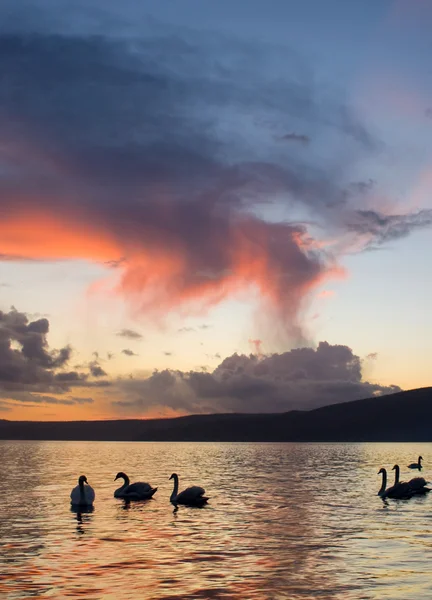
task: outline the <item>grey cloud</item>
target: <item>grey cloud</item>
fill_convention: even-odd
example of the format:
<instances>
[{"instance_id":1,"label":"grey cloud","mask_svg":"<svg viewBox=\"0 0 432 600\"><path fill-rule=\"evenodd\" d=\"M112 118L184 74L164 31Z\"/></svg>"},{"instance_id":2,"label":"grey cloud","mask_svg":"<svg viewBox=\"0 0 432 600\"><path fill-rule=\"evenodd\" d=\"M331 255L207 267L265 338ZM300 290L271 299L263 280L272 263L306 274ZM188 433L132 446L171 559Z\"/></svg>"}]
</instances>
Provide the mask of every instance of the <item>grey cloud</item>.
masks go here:
<instances>
[{"instance_id":1,"label":"grey cloud","mask_svg":"<svg viewBox=\"0 0 432 600\"><path fill-rule=\"evenodd\" d=\"M7 397L9 402L4 404L11 406L18 404L39 404L62 405L68 406L89 404L94 402L92 398L86 397L80 397L68 396L59 398L43 394L21 391L9 393Z\"/></svg>"},{"instance_id":2,"label":"grey cloud","mask_svg":"<svg viewBox=\"0 0 432 600\"><path fill-rule=\"evenodd\" d=\"M91 361L88 366L89 366L89 369L92 376L97 378L102 377L107 375L107 374L99 364L96 360L95 361Z\"/></svg>"},{"instance_id":3,"label":"grey cloud","mask_svg":"<svg viewBox=\"0 0 432 600\"><path fill-rule=\"evenodd\" d=\"M96 383L109 386L109 382L87 382L87 374L76 371L70 371L66 370L72 352L70 346L58 349L50 349L48 345L47 336L49 332L49 321L45 318L30 321L26 314L13 308L8 312L0 311L0 398L33 398L32 402L42 402L41 398L45 398L47 393L54 393L62 396L73 387L95 387ZM60 398L58 403L77 403L69 398ZM101 376L96 363L93 366L94 375Z\"/></svg>"},{"instance_id":4,"label":"grey cloud","mask_svg":"<svg viewBox=\"0 0 432 600\"><path fill-rule=\"evenodd\" d=\"M140 333L130 329L123 329L115 335L122 337L133 340L139 340L143 338L143 337Z\"/></svg>"},{"instance_id":5,"label":"grey cloud","mask_svg":"<svg viewBox=\"0 0 432 600\"><path fill-rule=\"evenodd\" d=\"M31 384L36 383L49 383L53 381L53 370L65 366L71 356L71 348L67 346L58 350L49 350L46 337L49 330L49 323L47 319L41 319L34 321L29 321L26 314L18 312L15 308L6 313L0 310L0 384L13 383Z\"/></svg>"},{"instance_id":6,"label":"grey cloud","mask_svg":"<svg viewBox=\"0 0 432 600\"><path fill-rule=\"evenodd\" d=\"M128 349L123 349L121 352L121 353L126 355L127 356L138 356L138 354L134 353L132 350Z\"/></svg>"},{"instance_id":7,"label":"grey cloud","mask_svg":"<svg viewBox=\"0 0 432 600\"><path fill-rule=\"evenodd\" d=\"M284 135L279 138L280 140L285 141L289 141L298 142L304 144L309 144L311 140L309 136L304 134L299 134L292 132Z\"/></svg>"},{"instance_id":8,"label":"grey cloud","mask_svg":"<svg viewBox=\"0 0 432 600\"><path fill-rule=\"evenodd\" d=\"M398 386L383 386L362 380L361 361L349 347L321 342L316 349L301 348L280 354L273 354L262 358L252 354L248 356L235 354L225 359L212 373L199 371L184 372L172 370L155 371L150 378L116 382L116 388L125 398L113 402L114 406L126 411L130 409L146 411L156 406L163 406L195 413L248 412L281 412L297 409L309 409L332 403L336 403L400 391Z\"/></svg>"},{"instance_id":9,"label":"grey cloud","mask_svg":"<svg viewBox=\"0 0 432 600\"><path fill-rule=\"evenodd\" d=\"M417 212L409 214L399 214L387 215L375 210L359 210L353 213L347 221L347 227L352 231L363 236L368 236L370 240L370 245L380 245L390 241L405 237L413 231L432 226L432 209L424 209Z\"/></svg>"}]
</instances>

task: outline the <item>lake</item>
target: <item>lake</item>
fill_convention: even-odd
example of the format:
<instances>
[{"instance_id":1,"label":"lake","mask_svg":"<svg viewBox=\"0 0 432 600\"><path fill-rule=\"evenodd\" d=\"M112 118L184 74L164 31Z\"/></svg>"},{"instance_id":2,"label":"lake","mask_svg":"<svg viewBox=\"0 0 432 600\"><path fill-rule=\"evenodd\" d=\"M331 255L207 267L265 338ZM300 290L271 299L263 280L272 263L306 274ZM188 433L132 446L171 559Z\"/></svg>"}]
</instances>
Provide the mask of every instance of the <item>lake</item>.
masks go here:
<instances>
[{"instance_id":1,"label":"lake","mask_svg":"<svg viewBox=\"0 0 432 600\"><path fill-rule=\"evenodd\" d=\"M422 453L426 480L432 466L432 444L359 444L153 443L0 441L2 475L0 535L0 596L11 600L28 598L133 599L303 599L342 600L375 598L397 600L432 598L432 580L429 572L432 555L432 495L404 501L383 501L376 495L382 481L376 473L382 465L390 471L395 462L400 463L402 480L416 475L405 467ZM125 471L133 481L144 480L159 488L153 500L128 505L112 496L121 483L112 481L119 470ZM202 485L210 498L209 505L203 509L180 507L175 513L168 499L173 488L169 477L174 470L180 477L180 490L192 484ZM93 513L77 514L71 511L69 495L80 474L85 474L97 493Z\"/></svg>"}]
</instances>

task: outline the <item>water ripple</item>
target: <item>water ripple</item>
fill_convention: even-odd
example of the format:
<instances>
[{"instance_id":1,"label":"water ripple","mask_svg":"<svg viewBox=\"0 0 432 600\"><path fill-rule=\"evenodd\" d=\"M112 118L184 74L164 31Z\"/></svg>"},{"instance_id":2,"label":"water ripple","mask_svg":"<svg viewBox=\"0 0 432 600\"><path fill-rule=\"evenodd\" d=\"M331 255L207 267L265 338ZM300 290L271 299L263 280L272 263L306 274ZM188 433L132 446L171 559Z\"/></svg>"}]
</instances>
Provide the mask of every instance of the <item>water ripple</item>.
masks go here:
<instances>
[{"instance_id":1,"label":"water ripple","mask_svg":"<svg viewBox=\"0 0 432 600\"><path fill-rule=\"evenodd\" d=\"M427 468L430 444L208 444L29 442L0 442L0 460L3 467L0 531L0 596L11 600L58 598L109 599L149 598L159 600L210 599L288 599L357 600L378 599L405 600L432 597L432 586L428 572L432 546L430 497L383 503L376 494L380 481L376 474L380 466L406 465L422 453ZM151 501L128 504L113 498L115 472L122 471L158 486L158 493ZM184 485L203 484L211 498L209 506L201 509L181 507L176 512L168 502L172 483L167 479L175 469ZM82 472L97 491L94 511L80 512L70 511L69 492Z\"/></svg>"}]
</instances>

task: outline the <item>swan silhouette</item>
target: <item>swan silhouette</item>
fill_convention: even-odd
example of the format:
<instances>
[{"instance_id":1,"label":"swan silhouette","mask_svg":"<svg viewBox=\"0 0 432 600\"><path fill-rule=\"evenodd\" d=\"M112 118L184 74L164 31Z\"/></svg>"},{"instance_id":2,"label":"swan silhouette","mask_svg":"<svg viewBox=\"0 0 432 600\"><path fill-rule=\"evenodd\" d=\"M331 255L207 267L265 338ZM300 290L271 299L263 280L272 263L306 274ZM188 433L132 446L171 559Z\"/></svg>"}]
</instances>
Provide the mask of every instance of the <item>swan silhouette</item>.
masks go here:
<instances>
[{"instance_id":1,"label":"swan silhouette","mask_svg":"<svg viewBox=\"0 0 432 600\"><path fill-rule=\"evenodd\" d=\"M378 475L382 473L382 484L378 494L383 499L387 498L398 499L407 499L411 498L414 494L414 492L408 483L398 483L386 489L387 479L387 472L385 468L381 468L378 472Z\"/></svg>"},{"instance_id":2,"label":"swan silhouette","mask_svg":"<svg viewBox=\"0 0 432 600\"><path fill-rule=\"evenodd\" d=\"M416 463L412 463L408 465L408 468L413 469L418 469L419 471L422 469L422 465L421 462L423 459L422 455L418 457L418 462Z\"/></svg>"},{"instance_id":3,"label":"swan silhouette","mask_svg":"<svg viewBox=\"0 0 432 600\"><path fill-rule=\"evenodd\" d=\"M415 477L407 482L410 487L415 495L422 495L427 493L431 491L430 488L426 488L427 482L423 477ZM394 485L399 484L400 469L399 465L395 464L393 468L395 471L395 480Z\"/></svg>"},{"instance_id":4,"label":"swan silhouette","mask_svg":"<svg viewBox=\"0 0 432 600\"><path fill-rule=\"evenodd\" d=\"M156 493L157 489L152 487L149 483L143 482L137 482L130 484L130 478L123 472L118 472L114 480L115 481L120 478L124 480L123 486L115 490L114 495L115 498L121 498L127 500L141 500L150 499Z\"/></svg>"},{"instance_id":5,"label":"swan silhouette","mask_svg":"<svg viewBox=\"0 0 432 600\"><path fill-rule=\"evenodd\" d=\"M172 493L170 497L170 502L175 505L180 504L192 506L202 506L206 504L209 498L204 496L205 492L204 488L197 486L192 486L178 493L179 479L178 475L174 472L169 479L174 479L174 488Z\"/></svg>"},{"instance_id":6,"label":"swan silhouette","mask_svg":"<svg viewBox=\"0 0 432 600\"><path fill-rule=\"evenodd\" d=\"M92 506L95 499L95 493L93 488L88 484L87 479L85 475L81 475L78 481L78 485L72 489L70 496L71 500L71 504L74 506L87 507Z\"/></svg>"}]
</instances>

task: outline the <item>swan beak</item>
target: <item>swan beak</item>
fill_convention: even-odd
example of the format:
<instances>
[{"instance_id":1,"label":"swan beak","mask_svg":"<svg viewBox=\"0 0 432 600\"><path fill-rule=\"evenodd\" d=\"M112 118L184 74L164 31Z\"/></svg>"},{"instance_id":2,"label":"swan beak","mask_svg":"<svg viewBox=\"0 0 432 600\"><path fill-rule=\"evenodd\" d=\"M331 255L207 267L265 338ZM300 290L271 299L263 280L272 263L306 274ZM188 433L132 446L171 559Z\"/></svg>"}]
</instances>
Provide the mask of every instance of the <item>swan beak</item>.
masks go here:
<instances>
[{"instance_id":1,"label":"swan beak","mask_svg":"<svg viewBox=\"0 0 432 600\"><path fill-rule=\"evenodd\" d=\"M172 478L172 476L170 476L169 479L170 481Z\"/></svg>"}]
</instances>

